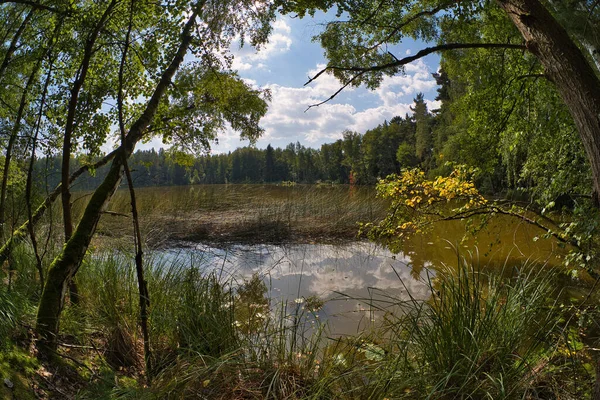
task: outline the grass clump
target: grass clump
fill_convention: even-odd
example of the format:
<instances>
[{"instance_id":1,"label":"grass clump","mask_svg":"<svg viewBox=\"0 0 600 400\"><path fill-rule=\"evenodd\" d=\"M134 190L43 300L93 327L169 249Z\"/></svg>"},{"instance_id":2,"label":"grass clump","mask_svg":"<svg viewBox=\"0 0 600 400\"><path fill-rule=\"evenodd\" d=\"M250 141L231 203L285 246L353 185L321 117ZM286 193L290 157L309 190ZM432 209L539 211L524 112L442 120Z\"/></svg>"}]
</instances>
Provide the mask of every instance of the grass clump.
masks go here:
<instances>
[{"instance_id":1,"label":"grass clump","mask_svg":"<svg viewBox=\"0 0 600 400\"><path fill-rule=\"evenodd\" d=\"M402 316L387 316L384 331L378 335L386 338L380 363L381 379L376 383L377 389L399 398L486 399L538 398L533 394L540 391L540 376L547 372L548 360L556 342L556 330L557 316L552 298L553 291L552 274L542 270L536 273L531 266L525 265L507 277L506 271L496 274L479 268L463 259L456 272L444 273L427 281L433 296L427 300L419 300L412 297L406 301L389 301L402 310Z\"/></svg>"}]
</instances>

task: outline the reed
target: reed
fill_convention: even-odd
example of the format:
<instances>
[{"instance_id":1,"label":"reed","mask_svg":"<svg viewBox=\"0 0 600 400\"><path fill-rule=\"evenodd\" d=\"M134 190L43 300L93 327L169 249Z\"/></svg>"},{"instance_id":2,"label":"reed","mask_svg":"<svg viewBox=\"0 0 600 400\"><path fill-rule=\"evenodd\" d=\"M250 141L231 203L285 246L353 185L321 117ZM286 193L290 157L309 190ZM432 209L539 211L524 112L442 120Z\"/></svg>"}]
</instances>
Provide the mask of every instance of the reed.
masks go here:
<instances>
[{"instance_id":1,"label":"reed","mask_svg":"<svg viewBox=\"0 0 600 400\"><path fill-rule=\"evenodd\" d=\"M98 373L87 377L95 382L80 389L79 398L183 399L188 398L230 399L482 399L545 398L556 395L558 388L547 383L562 377L567 380L576 369L556 356L561 338L561 319L556 302L555 274L549 270L525 263L516 268L507 266L501 271L479 266L476 261L460 258L458 266L429 275L425 280L432 294L430 299L398 298L386 292L361 300L385 316L383 324L354 336L332 337L326 324L320 322L315 311L321 304L314 299L283 300L269 299L264 281L256 275L241 282L219 270L208 270L203 258L146 255L147 277L151 300L150 313L152 371L144 371L142 338L138 327L137 286L132 257L125 252L89 254L77 277L81 294L80 304L67 306L60 341L75 347L95 349L70 354L88 362ZM13 338L20 310L4 292L0 292L0 313L9 317L0 320L0 327ZM34 304L36 290L27 289L36 277L22 274L11 289L21 291L24 304ZM148 388L135 384L135 379L150 372L153 382ZM585 393L574 385L562 385L572 389L574 398Z\"/></svg>"}]
</instances>

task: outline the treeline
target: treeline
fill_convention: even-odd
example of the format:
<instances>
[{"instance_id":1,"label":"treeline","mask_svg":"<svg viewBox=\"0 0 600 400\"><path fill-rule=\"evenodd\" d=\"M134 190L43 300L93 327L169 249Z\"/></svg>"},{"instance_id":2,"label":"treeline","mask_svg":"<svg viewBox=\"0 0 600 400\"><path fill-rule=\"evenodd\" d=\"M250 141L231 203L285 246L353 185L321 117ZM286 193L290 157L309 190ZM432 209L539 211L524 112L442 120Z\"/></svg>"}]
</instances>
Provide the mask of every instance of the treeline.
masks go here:
<instances>
[{"instance_id":1,"label":"treeline","mask_svg":"<svg viewBox=\"0 0 600 400\"><path fill-rule=\"evenodd\" d=\"M564 106L553 101L522 102L507 96L499 102L490 96L490 90L479 92L469 87L451 58L446 58L441 72L433 74L438 86L439 109L429 110L422 94L417 95L411 108L413 115L397 116L364 133L344 131L340 140L322 145L319 149L307 147L298 142L289 144L284 148L275 148L270 145L265 149L243 147L229 153L197 156L162 149L138 151L128 160L136 187L201 184L297 182L310 183L324 182L369 185L404 168L419 167L430 176L447 175L451 170L451 164L464 164L478 169L477 184L480 191L489 194L500 194L532 199L544 205L562 196L589 192L591 186L589 167L572 122L565 113ZM48 187L54 187L59 183L61 162L58 158L44 158L36 162L36 176L43 178ZM109 167L104 167L87 179L78 181L75 187L81 189L93 189L102 181ZM540 97L556 100L557 95L544 83L523 85ZM543 113L528 112L526 106L543 108ZM79 158L72 163L72 170L88 160ZM503 81L490 78L492 82L499 85ZM553 132L559 137L549 136L547 132ZM510 108L499 113L501 106Z\"/></svg>"},{"instance_id":2,"label":"treeline","mask_svg":"<svg viewBox=\"0 0 600 400\"><path fill-rule=\"evenodd\" d=\"M226 154L205 155L197 157L162 149L140 150L133 154L129 162L136 187L199 184L252 183L273 183L287 181L302 183L330 182L338 183L373 184L379 179L404 168L420 165L427 170L432 165L431 154L431 123L434 117L428 111L421 93L415 100L414 114L403 117L395 117L362 134L345 130L342 138L332 143L324 144L317 150L298 143L291 143L284 148L275 148L270 145L265 149L243 147ZM36 176L43 177L43 183L52 188L59 183L61 160L57 158L43 158L37 161ZM97 187L104 177L109 167L103 167L76 185L80 189L91 189ZM81 158L72 163L74 169L88 160Z\"/></svg>"}]
</instances>

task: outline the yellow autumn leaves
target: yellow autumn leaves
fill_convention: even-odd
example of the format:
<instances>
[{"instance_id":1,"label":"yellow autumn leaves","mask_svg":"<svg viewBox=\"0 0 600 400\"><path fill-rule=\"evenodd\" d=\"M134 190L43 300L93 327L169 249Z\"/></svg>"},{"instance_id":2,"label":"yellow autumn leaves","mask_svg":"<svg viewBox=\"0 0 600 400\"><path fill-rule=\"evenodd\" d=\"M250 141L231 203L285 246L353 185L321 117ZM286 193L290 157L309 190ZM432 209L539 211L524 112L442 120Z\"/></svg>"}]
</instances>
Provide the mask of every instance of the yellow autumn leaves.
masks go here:
<instances>
[{"instance_id":1,"label":"yellow autumn leaves","mask_svg":"<svg viewBox=\"0 0 600 400\"><path fill-rule=\"evenodd\" d=\"M425 205L430 206L440 202L448 203L452 200L460 200L469 208L481 206L487 203L486 199L479 193L473 181L475 170L462 166L457 166L448 177L439 176L432 180L428 179L423 171L416 169L405 170L401 175L391 175L379 182L378 187L378 195L384 198L388 198L397 203L401 203L412 208L421 207Z\"/></svg>"},{"instance_id":2,"label":"yellow autumn leaves","mask_svg":"<svg viewBox=\"0 0 600 400\"><path fill-rule=\"evenodd\" d=\"M387 216L377 225L368 224L362 227L372 239L399 239L416 233L420 233L435 221L451 218L486 205L487 201L479 192L474 184L475 169L460 165L455 167L448 176L441 176L431 179L426 176L424 172L417 169L404 170L400 175L391 175L379 181L377 188L378 196L387 199L391 200Z\"/></svg>"}]
</instances>

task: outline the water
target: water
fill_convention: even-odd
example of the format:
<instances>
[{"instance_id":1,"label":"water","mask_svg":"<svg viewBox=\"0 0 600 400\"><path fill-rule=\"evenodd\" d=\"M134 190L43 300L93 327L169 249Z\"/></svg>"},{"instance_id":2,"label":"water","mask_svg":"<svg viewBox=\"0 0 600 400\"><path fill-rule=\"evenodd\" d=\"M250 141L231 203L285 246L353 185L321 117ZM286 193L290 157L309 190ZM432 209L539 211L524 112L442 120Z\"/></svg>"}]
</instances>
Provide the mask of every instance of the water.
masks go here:
<instances>
[{"instance_id":1,"label":"water","mask_svg":"<svg viewBox=\"0 0 600 400\"><path fill-rule=\"evenodd\" d=\"M313 296L326 301L324 307L317 312L321 321L328 321L332 335L353 334L373 326L378 326L386 312L372 306L373 302L383 307L390 298L400 300L417 299L426 300L430 294L428 279L432 278L440 268L457 266L456 249L443 239L432 242L420 238L406 244L406 253L393 254L384 247L370 242L358 241L337 245L315 244L267 245L234 245L219 247L198 243L187 243L187 247L173 248L161 253L170 258L182 260L189 258L194 265L201 265L205 272L216 271L223 277L241 283L257 273L267 285L272 306L285 302L298 304ZM550 242L540 242L538 247L523 246L510 250L511 245L496 242L489 250L489 254L470 254L466 249L470 244L459 245L466 256L489 264L489 269L494 267L494 260L500 265L520 266L525 260L523 250L527 250L529 259L541 263L551 264L558 261Z\"/></svg>"},{"instance_id":2,"label":"water","mask_svg":"<svg viewBox=\"0 0 600 400\"><path fill-rule=\"evenodd\" d=\"M215 270L240 282L256 274L263 278L268 287L273 306L282 301L293 303L314 296L327 301L319 313L319 318L329 321L334 334L354 333L380 321L384 313L369 307L370 299L385 299L386 294L405 301L409 294L418 299L426 299L429 295L426 279L445 269L456 268L460 256L488 270L519 267L525 262L554 266L560 265L565 252L554 239L545 239L541 230L516 218L500 215L491 219L482 230L471 232L476 225L461 221L448 221L435 224L426 232L402 243L397 254L393 254L383 246L356 240L357 222L376 221L384 215L387 203L375 198L373 188L351 188L347 186L299 185L295 187L282 187L271 185L198 185L189 187L145 188L138 192L142 229L147 240L161 244L163 249L158 252L169 257L189 258L207 270ZM118 193L112 206L114 210L126 213L129 207L127 193ZM121 224L125 233L130 231L130 225L113 219L104 220L105 224ZM322 244L331 238L341 239L343 244ZM281 241L293 244L256 244ZM117 226L110 226L110 232L117 232Z\"/></svg>"},{"instance_id":3,"label":"water","mask_svg":"<svg viewBox=\"0 0 600 400\"><path fill-rule=\"evenodd\" d=\"M425 282L427 275L426 268L416 277L410 267L410 258L403 256L394 255L383 247L367 242L354 242L341 245L306 244L284 245L235 245L224 248L218 248L198 243L192 247L171 249L164 253L169 257L181 259L189 258L197 265L202 265L205 271L216 270L225 278L232 278L240 282L257 273L267 285L273 306L283 301L300 303L313 295L326 301L324 307L318 311L319 318L330 322L331 334L351 334L379 321L384 313L369 306L371 300L381 299L386 295L407 299L407 290L416 298L425 299L429 297L429 291Z\"/></svg>"}]
</instances>

